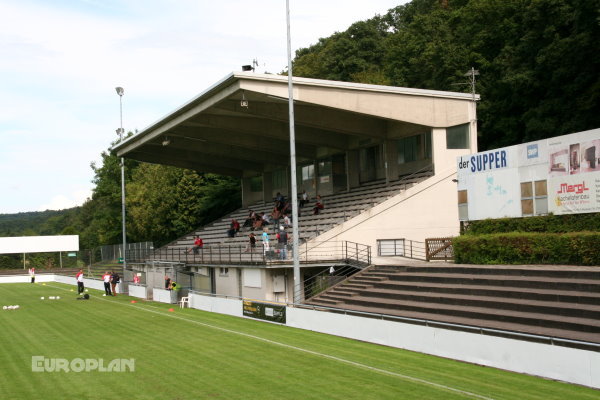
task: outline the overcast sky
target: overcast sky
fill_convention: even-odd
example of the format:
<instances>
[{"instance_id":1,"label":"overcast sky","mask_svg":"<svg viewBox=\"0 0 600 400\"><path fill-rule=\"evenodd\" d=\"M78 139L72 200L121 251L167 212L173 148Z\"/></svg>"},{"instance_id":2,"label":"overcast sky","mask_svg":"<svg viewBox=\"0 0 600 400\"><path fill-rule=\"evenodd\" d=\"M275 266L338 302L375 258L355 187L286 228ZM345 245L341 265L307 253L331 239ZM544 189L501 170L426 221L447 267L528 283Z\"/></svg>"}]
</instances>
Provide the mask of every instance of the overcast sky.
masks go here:
<instances>
[{"instance_id":1,"label":"overcast sky","mask_svg":"<svg viewBox=\"0 0 600 400\"><path fill-rule=\"evenodd\" d=\"M119 127L119 99L114 87L124 86L123 109L125 130L141 130L192 98L233 71L257 58L259 65L257 72L280 72L287 67L285 0L210 0L0 0L0 214L68 208L81 204L91 193L93 172L90 167L117 137L115 129ZM290 0L292 50L316 43L318 39L346 29L354 22L367 19L405 2L401 0Z\"/></svg>"}]
</instances>

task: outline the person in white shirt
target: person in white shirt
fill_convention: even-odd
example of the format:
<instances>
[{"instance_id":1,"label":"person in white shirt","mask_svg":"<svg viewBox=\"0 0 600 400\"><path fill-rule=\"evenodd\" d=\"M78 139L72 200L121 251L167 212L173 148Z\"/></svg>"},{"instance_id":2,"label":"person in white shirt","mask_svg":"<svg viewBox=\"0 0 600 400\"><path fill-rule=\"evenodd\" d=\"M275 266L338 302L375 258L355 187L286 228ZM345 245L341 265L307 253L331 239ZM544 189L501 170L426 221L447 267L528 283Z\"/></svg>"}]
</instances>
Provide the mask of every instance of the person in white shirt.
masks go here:
<instances>
[{"instance_id":1,"label":"person in white shirt","mask_svg":"<svg viewBox=\"0 0 600 400\"><path fill-rule=\"evenodd\" d=\"M78 273L76 275L76 279L78 287L78 294L82 294L84 291L84 276L83 271L81 268Z\"/></svg>"},{"instance_id":2,"label":"person in white shirt","mask_svg":"<svg viewBox=\"0 0 600 400\"><path fill-rule=\"evenodd\" d=\"M30 267L28 271L31 279L31 283L35 283L35 269L34 267Z\"/></svg>"},{"instance_id":3,"label":"person in white shirt","mask_svg":"<svg viewBox=\"0 0 600 400\"><path fill-rule=\"evenodd\" d=\"M106 296L110 296L112 295L111 288L111 283L110 285L111 279L111 275L109 271L106 271L104 275L102 277L104 285L105 293Z\"/></svg>"}]
</instances>

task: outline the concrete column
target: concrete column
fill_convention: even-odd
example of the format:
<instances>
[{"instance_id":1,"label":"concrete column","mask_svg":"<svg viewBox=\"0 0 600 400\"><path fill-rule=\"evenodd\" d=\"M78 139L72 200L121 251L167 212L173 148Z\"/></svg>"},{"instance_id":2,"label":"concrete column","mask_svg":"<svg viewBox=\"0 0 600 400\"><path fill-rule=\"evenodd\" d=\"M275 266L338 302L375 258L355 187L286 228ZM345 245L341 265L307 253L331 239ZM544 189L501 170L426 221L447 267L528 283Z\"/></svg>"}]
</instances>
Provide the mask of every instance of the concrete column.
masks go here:
<instances>
[{"instance_id":1,"label":"concrete column","mask_svg":"<svg viewBox=\"0 0 600 400\"><path fill-rule=\"evenodd\" d=\"M250 187L250 178L244 177L246 178L242 178L241 182L242 190L242 207L246 207L250 204L252 203L252 197Z\"/></svg>"},{"instance_id":2,"label":"concrete column","mask_svg":"<svg viewBox=\"0 0 600 400\"><path fill-rule=\"evenodd\" d=\"M360 168L359 163L359 155L357 150L351 150L346 152L347 162L348 167L347 174L348 184L349 188L354 188L360 186L360 177L359 172Z\"/></svg>"},{"instance_id":3,"label":"concrete column","mask_svg":"<svg viewBox=\"0 0 600 400\"><path fill-rule=\"evenodd\" d=\"M272 172L264 172L263 175L263 200L266 204L267 203L272 201L273 193L273 181Z\"/></svg>"}]
</instances>

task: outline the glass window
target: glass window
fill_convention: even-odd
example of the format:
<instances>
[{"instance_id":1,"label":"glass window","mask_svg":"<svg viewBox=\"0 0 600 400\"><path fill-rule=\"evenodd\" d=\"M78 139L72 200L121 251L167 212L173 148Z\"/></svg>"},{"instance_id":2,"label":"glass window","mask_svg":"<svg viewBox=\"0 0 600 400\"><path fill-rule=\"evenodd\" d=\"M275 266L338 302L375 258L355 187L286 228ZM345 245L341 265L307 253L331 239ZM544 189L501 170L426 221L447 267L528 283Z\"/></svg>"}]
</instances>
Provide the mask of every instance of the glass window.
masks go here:
<instances>
[{"instance_id":1,"label":"glass window","mask_svg":"<svg viewBox=\"0 0 600 400\"><path fill-rule=\"evenodd\" d=\"M446 133L447 149L469 149L469 124L457 125L459 126L450 127L446 129Z\"/></svg>"},{"instance_id":2,"label":"glass window","mask_svg":"<svg viewBox=\"0 0 600 400\"><path fill-rule=\"evenodd\" d=\"M430 158L432 153L431 144L431 132L426 133L399 139L397 142L398 160L398 164L402 164Z\"/></svg>"},{"instance_id":3,"label":"glass window","mask_svg":"<svg viewBox=\"0 0 600 400\"><path fill-rule=\"evenodd\" d=\"M305 181L312 180L314 177L314 165L310 164L312 165L303 166L302 169L302 180Z\"/></svg>"},{"instance_id":4,"label":"glass window","mask_svg":"<svg viewBox=\"0 0 600 400\"><path fill-rule=\"evenodd\" d=\"M535 193L536 197L545 196L547 196L547 184L546 180L542 180L544 181L536 181L535 184Z\"/></svg>"}]
</instances>

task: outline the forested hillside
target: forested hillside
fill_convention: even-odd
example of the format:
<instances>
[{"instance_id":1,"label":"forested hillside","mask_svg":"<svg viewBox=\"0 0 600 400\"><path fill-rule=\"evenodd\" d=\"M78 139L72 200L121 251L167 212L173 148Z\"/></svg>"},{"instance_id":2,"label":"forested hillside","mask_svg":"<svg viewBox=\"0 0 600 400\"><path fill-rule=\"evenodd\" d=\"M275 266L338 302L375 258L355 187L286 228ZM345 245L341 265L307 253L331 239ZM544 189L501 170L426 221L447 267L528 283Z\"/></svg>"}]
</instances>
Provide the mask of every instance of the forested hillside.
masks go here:
<instances>
[{"instance_id":1,"label":"forested hillside","mask_svg":"<svg viewBox=\"0 0 600 400\"><path fill-rule=\"evenodd\" d=\"M297 52L294 62L294 75L306 77L439 90L470 91L465 74L472 66L479 71L476 90L482 97L478 105L479 149L488 149L600 127L600 3L596 0L415 0L390 10L387 14L353 24L347 31L337 33ZM157 245L163 244L238 207L241 201L239 180L230 178L126 160L128 242L152 241ZM0 215L0 236L79 233L82 249L121 242L121 203L119 159L106 150L99 165L91 165L95 173L93 195L83 206L68 210Z\"/></svg>"},{"instance_id":2,"label":"forested hillside","mask_svg":"<svg viewBox=\"0 0 600 400\"><path fill-rule=\"evenodd\" d=\"M439 90L469 91L464 74L472 67L480 71L475 91L482 96L478 106L479 148L483 150L600 127L600 3L596 0L415 0L390 10L387 14L354 24L346 31L337 33L297 52L293 71L296 76Z\"/></svg>"}]
</instances>

